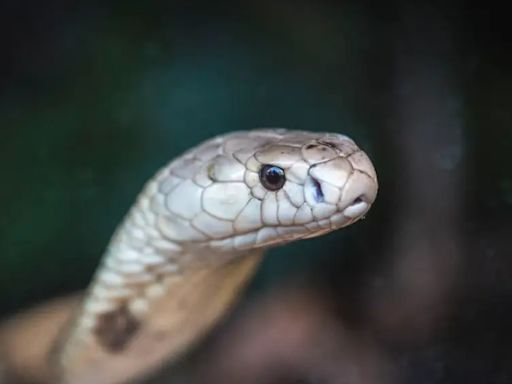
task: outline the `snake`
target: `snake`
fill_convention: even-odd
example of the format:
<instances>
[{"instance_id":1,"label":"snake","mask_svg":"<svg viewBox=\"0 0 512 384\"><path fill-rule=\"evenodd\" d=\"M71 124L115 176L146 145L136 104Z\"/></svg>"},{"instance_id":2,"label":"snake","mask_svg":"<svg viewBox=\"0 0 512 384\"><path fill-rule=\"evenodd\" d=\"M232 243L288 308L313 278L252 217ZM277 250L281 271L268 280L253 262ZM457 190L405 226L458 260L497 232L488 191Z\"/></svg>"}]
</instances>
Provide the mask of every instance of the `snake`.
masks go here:
<instances>
[{"instance_id":1,"label":"snake","mask_svg":"<svg viewBox=\"0 0 512 384\"><path fill-rule=\"evenodd\" d=\"M48 341L45 363L51 373L47 382L69 384L137 382L166 364L176 359L198 343L234 304L255 271L265 251L270 248L297 240L316 237L349 225L364 217L376 198L378 187L376 172L368 156L348 136L337 133L288 130L280 127L232 132L212 138L189 150L160 169L146 184L113 234L89 286L65 322L61 322ZM15 319L4 341L17 332L12 326L19 326Z\"/></svg>"}]
</instances>

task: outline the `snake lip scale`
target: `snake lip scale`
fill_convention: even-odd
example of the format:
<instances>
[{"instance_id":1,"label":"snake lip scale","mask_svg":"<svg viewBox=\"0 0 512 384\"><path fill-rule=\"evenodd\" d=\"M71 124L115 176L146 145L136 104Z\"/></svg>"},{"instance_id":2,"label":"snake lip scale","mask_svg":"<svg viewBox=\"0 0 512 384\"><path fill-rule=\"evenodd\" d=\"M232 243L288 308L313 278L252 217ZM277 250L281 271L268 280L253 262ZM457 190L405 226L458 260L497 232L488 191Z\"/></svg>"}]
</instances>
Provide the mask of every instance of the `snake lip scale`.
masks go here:
<instances>
[{"instance_id":1,"label":"snake lip scale","mask_svg":"<svg viewBox=\"0 0 512 384\"><path fill-rule=\"evenodd\" d=\"M83 298L68 323L55 330L55 340L50 344L47 365L52 367L52 377L46 381L70 384L133 382L167 362L179 356L204 335L233 304L240 291L253 273L264 251L269 248L295 240L313 237L350 225L365 215L375 200L378 188L376 172L368 156L349 138L343 134L279 129L258 129L228 133L205 141L167 164L148 181L112 237L93 279ZM32 372L25 358L19 357L21 371Z\"/></svg>"}]
</instances>

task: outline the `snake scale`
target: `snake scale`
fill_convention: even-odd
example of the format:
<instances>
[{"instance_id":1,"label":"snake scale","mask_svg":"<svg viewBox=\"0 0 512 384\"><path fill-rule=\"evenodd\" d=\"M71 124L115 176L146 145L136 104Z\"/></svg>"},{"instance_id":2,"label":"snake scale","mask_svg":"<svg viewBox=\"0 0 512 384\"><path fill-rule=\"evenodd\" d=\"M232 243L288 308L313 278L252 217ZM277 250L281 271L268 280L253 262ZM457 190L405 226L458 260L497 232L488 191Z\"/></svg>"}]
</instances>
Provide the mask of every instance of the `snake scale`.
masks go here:
<instances>
[{"instance_id":1,"label":"snake scale","mask_svg":"<svg viewBox=\"0 0 512 384\"><path fill-rule=\"evenodd\" d=\"M318 133L280 129L258 129L250 131L229 133L206 141L165 166L150 179L113 235L91 284L75 309L72 316L62 316L57 327L49 315L45 321L54 323L52 332L48 332L44 356L49 374L35 373L19 352L8 353L26 320L14 320L0 335L12 363L43 382L78 383L118 383L136 381L181 354L197 341L233 303L238 293L253 273L265 249L299 239L314 237L351 224L365 215L375 199L378 187L375 169L367 156L349 137L335 133ZM53 313L51 309L37 313Z\"/></svg>"}]
</instances>

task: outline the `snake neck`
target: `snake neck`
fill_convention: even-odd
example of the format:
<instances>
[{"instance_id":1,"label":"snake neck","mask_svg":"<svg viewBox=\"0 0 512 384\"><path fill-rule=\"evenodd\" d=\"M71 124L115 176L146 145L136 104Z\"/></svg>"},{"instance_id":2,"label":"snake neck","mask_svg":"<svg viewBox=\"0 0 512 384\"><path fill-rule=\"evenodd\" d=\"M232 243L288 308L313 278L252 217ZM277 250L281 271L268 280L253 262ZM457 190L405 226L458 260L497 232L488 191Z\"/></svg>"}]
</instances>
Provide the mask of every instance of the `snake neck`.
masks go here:
<instances>
[{"instance_id":1,"label":"snake neck","mask_svg":"<svg viewBox=\"0 0 512 384\"><path fill-rule=\"evenodd\" d=\"M184 247L164 237L160 232L148 230L148 224L157 219L144 207L145 201L143 196L137 202L113 236L104 256L103 261L70 325L69 330L59 342L51 361L56 362L60 383L115 383L138 377L182 353L220 318L233 303L236 297L257 266L262 252L256 251L227 255L221 259L218 254L210 255L204 248L200 251Z\"/></svg>"}]
</instances>

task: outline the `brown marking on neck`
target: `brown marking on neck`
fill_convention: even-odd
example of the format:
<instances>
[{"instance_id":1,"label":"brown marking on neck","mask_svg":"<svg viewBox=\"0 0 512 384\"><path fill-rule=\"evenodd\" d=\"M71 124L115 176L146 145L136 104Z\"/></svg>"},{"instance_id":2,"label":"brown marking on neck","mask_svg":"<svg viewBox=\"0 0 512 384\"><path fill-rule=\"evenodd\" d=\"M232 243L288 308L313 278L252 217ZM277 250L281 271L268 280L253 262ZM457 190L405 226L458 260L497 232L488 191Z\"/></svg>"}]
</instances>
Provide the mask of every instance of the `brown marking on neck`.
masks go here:
<instances>
[{"instance_id":1,"label":"brown marking on neck","mask_svg":"<svg viewBox=\"0 0 512 384\"><path fill-rule=\"evenodd\" d=\"M98 317L98 322L94 330L94 333L100 345L101 345L111 353L117 353L123 350L136 333L140 327L140 323L132 313L128 309L125 304L115 310L105 313Z\"/></svg>"}]
</instances>

